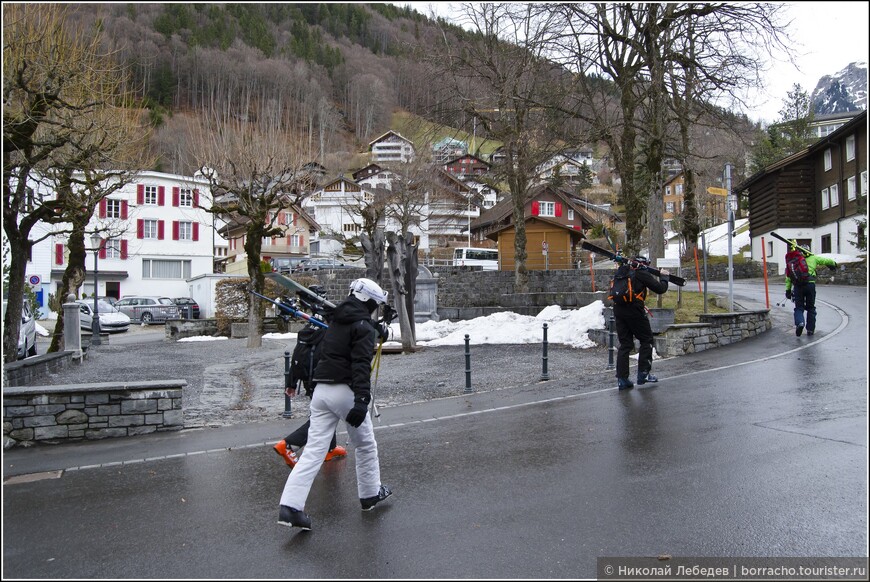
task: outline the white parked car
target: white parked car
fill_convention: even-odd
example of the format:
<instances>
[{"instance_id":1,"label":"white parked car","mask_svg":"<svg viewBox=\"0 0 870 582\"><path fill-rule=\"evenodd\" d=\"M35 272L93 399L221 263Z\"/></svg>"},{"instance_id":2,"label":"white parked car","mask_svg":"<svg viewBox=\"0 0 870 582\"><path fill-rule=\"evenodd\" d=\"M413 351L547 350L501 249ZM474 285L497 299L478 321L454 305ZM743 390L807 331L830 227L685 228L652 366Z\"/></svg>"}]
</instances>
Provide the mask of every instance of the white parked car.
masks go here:
<instances>
[{"instance_id":1,"label":"white parked car","mask_svg":"<svg viewBox=\"0 0 870 582\"><path fill-rule=\"evenodd\" d=\"M19 359L37 355L36 340L36 319L32 313L29 305L26 301L22 307L22 320L19 333L18 348L17 352ZM7 300L2 300L2 315L5 321L5 316L7 308Z\"/></svg>"},{"instance_id":2,"label":"white parked car","mask_svg":"<svg viewBox=\"0 0 870 582\"><path fill-rule=\"evenodd\" d=\"M101 331L110 332L124 332L128 330L131 321L129 317L104 300L98 300L99 318ZM93 316L93 300L83 299L75 301L80 307L80 328L88 331L92 330Z\"/></svg>"}]
</instances>

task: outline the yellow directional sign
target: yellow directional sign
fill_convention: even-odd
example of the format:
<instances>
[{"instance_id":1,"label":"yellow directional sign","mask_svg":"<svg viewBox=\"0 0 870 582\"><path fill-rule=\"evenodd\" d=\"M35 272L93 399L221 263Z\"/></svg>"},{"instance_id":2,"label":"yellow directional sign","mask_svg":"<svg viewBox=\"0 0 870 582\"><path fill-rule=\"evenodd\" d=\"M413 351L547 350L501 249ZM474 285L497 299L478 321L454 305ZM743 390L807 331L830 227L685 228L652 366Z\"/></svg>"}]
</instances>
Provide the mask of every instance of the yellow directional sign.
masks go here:
<instances>
[{"instance_id":1,"label":"yellow directional sign","mask_svg":"<svg viewBox=\"0 0 870 582\"><path fill-rule=\"evenodd\" d=\"M729 194L728 193L727 189L715 187L708 187L707 192L712 195L722 196L726 196Z\"/></svg>"}]
</instances>

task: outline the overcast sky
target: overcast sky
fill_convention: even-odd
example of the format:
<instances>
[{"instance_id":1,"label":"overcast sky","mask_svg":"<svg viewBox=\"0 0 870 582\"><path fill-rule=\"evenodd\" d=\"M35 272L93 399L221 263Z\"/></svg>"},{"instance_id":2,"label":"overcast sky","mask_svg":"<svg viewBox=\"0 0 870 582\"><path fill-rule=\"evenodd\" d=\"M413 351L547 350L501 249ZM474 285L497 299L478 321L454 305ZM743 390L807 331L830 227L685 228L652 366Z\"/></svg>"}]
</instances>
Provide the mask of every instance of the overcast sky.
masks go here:
<instances>
[{"instance_id":1,"label":"overcast sky","mask_svg":"<svg viewBox=\"0 0 870 582\"><path fill-rule=\"evenodd\" d=\"M868 1L853 2L786 2L789 16L794 19L790 29L790 36L799 44L793 47L796 54L800 55L797 64L800 70L784 59L783 55L772 56L770 71L767 76L768 84L766 90L756 96L750 110L746 112L751 119L770 122L777 119L784 100L794 84L800 84L807 93L811 93L822 76L835 74L852 62L867 62L870 43ZM410 5L419 12L428 15L433 12L449 20L452 12L459 4L446 2L396 2L402 5Z\"/></svg>"}]
</instances>

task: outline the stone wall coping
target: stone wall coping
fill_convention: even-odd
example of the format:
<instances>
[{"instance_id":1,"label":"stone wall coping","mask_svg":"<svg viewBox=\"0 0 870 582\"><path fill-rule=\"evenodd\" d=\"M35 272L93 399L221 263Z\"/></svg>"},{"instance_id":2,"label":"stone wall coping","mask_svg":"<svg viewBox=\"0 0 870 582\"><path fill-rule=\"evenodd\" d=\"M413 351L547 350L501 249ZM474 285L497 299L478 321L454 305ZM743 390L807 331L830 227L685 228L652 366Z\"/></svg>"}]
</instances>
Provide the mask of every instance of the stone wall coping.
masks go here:
<instances>
[{"instance_id":1,"label":"stone wall coping","mask_svg":"<svg viewBox=\"0 0 870 582\"><path fill-rule=\"evenodd\" d=\"M705 313L699 314L699 317L710 318L728 318L732 317L756 314L757 315L763 315L771 311L768 309L759 309L757 310L745 310L737 312L711 313Z\"/></svg>"},{"instance_id":2,"label":"stone wall coping","mask_svg":"<svg viewBox=\"0 0 870 582\"><path fill-rule=\"evenodd\" d=\"M68 357L73 352L61 351L47 354L41 354L37 356L14 361L16 362L4 364L4 368L8 370L13 370L21 368L26 368L34 366L43 365L47 362Z\"/></svg>"},{"instance_id":3,"label":"stone wall coping","mask_svg":"<svg viewBox=\"0 0 870 582\"><path fill-rule=\"evenodd\" d=\"M109 392L137 390L154 390L183 387L187 385L187 381L183 379L173 379L169 380L162 380L118 383L119 382L92 383L57 385L8 387L3 387L3 396L24 396L38 394Z\"/></svg>"}]
</instances>

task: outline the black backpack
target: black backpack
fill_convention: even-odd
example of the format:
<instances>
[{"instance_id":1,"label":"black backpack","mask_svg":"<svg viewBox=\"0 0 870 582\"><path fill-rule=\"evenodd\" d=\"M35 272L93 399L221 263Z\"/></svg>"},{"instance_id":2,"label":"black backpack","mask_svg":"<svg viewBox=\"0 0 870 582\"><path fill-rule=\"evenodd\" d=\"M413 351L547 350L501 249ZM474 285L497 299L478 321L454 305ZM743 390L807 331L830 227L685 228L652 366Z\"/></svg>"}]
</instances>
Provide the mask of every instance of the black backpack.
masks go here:
<instances>
[{"instance_id":1,"label":"black backpack","mask_svg":"<svg viewBox=\"0 0 870 582\"><path fill-rule=\"evenodd\" d=\"M308 397L312 395L316 383L312 380L314 370L320 358L321 352L321 344L327 328L308 324L297 335L297 342L291 357L290 374L290 387L297 387L301 381Z\"/></svg>"},{"instance_id":2,"label":"black backpack","mask_svg":"<svg viewBox=\"0 0 870 582\"><path fill-rule=\"evenodd\" d=\"M612 302L626 304L631 303L636 300L641 300L645 299L645 287L638 292L634 288L631 268L625 264L621 264L617 269L610 283L610 288L608 297Z\"/></svg>"}]
</instances>

